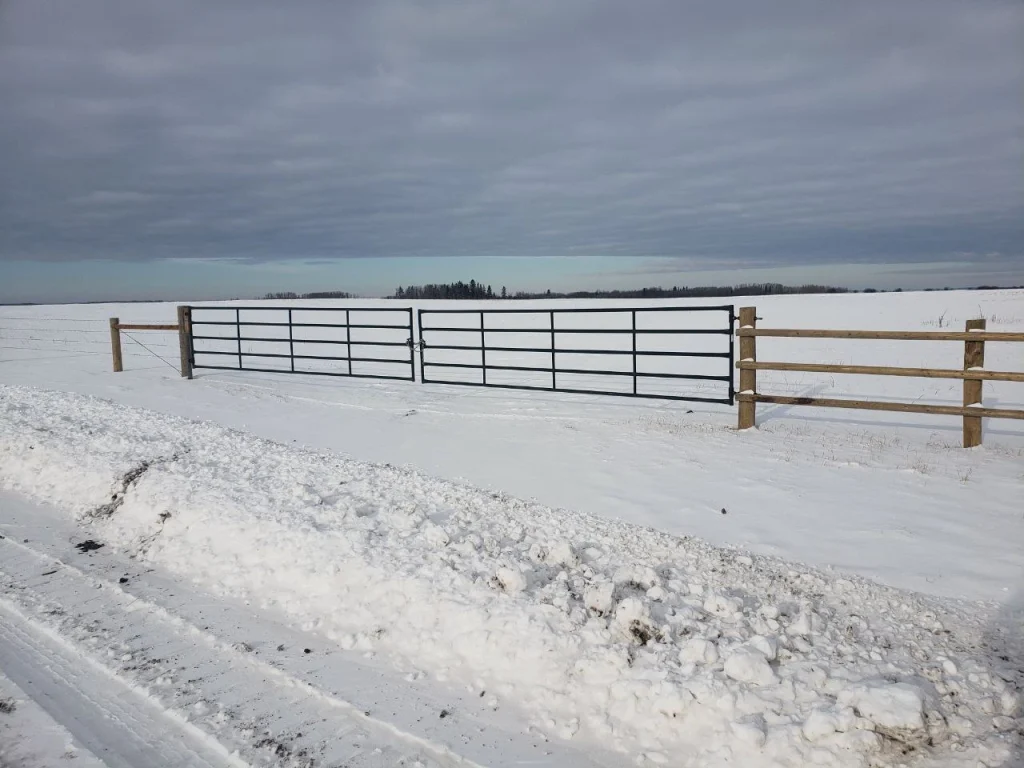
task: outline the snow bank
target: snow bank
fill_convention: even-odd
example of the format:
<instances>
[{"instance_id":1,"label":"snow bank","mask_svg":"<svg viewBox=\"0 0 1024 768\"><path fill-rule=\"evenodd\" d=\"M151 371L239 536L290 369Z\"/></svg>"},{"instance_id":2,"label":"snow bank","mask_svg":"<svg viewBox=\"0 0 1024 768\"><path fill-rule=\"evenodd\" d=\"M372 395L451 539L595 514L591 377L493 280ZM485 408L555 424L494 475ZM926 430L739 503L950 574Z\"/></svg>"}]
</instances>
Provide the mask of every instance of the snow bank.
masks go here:
<instances>
[{"instance_id":1,"label":"snow bank","mask_svg":"<svg viewBox=\"0 0 1024 768\"><path fill-rule=\"evenodd\" d=\"M570 511L554 510L385 465L372 465L270 442L208 423L197 423L84 397L0 387L0 485L75 512L89 534L210 589L288 613L299 626L321 633L344 648L384 652L399 663L456 683L474 686L495 705L519 706L536 726L554 736L599 742L655 764L781 768L814 765L856 768L934 758L941 765L998 765L1010 761L1020 720L1020 673L997 675L985 654L983 610L918 596Z\"/></svg>"}]
</instances>

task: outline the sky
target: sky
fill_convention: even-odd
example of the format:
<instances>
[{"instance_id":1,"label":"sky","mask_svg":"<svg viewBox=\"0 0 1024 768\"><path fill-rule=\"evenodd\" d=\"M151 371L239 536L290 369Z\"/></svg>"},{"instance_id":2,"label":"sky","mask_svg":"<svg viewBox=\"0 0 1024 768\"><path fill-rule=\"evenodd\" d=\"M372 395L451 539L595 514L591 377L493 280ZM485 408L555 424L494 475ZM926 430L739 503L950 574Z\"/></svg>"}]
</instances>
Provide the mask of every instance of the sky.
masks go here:
<instances>
[{"instance_id":1,"label":"sky","mask_svg":"<svg viewBox=\"0 0 1024 768\"><path fill-rule=\"evenodd\" d=\"M269 291L346 290L368 296L389 294L397 285L472 279L515 290L622 288L771 281L885 288L1024 284L1024 4L1018 0L684 1L678 0L375 0L281 2L277 0L0 0L0 301L247 298Z\"/></svg>"}]
</instances>

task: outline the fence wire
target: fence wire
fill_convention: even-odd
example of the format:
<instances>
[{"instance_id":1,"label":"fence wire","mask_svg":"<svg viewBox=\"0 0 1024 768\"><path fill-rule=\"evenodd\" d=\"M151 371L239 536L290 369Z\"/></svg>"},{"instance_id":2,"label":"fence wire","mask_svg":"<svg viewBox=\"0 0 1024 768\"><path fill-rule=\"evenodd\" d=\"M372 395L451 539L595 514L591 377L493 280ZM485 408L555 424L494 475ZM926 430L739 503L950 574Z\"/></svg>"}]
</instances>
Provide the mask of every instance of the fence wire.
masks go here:
<instances>
[{"instance_id":1,"label":"fence wire","mask_svg":"<svg viewBox=\"0 0 1024 768\"><path fill-rule=\"evenodd\" d=\"M122 334L130 340L137 344L152 355L162 361L174 370L178 372L178 367L167 360L163 357L152 350L129 333L125 331L121 331Z\"/></svg>"},{"instance_id":2,"label":"fence wire","mask_svg":"<svg viewBox=\"0 0 1024 768\"><path fill-rule=\"evenodd\" d=\"M111 357L110 330L107 321L98 319L62 318L15 316L0 316L0 349L12 352L36 352L51 353L48 357L29 357L9 355L3 362L70 359L84 357ZM168 358L178 349L178 345L159 338L144 343L130 333L120 331L132 344L127 344L123 352L127 355L136 350L133 357L149 355L158 359L173 370L179 370ZM133 324L155 325L167 322L163 320L135 320ZM25 324L7 325L8 320ZM51 320L60 325L48 325ZM65 323L77 324L69 327Z\"/></svg>"}]
</instances>

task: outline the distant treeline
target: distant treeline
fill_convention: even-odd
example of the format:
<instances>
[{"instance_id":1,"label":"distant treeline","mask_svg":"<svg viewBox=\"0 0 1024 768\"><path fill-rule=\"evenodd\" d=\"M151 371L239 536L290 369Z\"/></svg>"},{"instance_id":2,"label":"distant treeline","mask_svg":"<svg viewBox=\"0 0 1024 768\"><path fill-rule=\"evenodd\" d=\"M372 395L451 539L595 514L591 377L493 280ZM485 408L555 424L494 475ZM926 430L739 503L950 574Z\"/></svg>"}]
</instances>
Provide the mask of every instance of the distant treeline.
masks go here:
<instances>
[{"instance_id":1,"label":"distant treeline","mask_svg":"<svg viewBox=\"0 0 1024 768\"><path fill-rule=\"evenodd\" d=\"M274 292L266 294L262 299L269 300L309 299L349 299L354 298L352 293L340 291L326 291L324 292L314 292L299 294L292 292Z\"/></svg>"},{"instance_id":2,"label":"distant treeline","mask_svg":"<svg viewBox=\"0 0 1024 768\"><path fill-rule=\"evenodd\" d=\"M394 294L386 298L405 299L481 299L510 298L506 288L502 287L500 295L496 295L491 286L472 280L468 283L460 282L445 284L430 284L419 286L398 287Z\"/></svg>"},{"instance_id":3,"label":"distant treeline","mask_svg":"<svg viewBox=\"0 0 1024 768\"><path fill-rule=\"evenodd\" d=\"M890 289L877 289L869 288L861 290L815 284L789 286L779 283L748 283L731 286L697 286L650 287L630 290L604 290L561 292L546 290L542 292L517 291L511 294L504 285L495 291L492 286L473 280L466 282L443 283L398 287L393 294L384 298L407 300L438 299L447 300L530 299L630 299L701 298L772 295L901 292L902 288ZM261 297L266 300L322 299L357 299L357 295L342 291L322 291L298 294L294 292L270 292ZM927 291L971 290L1001 290L1022 289L1024 286L1005 286L981 285L970 288L937 288L915 289Z\"/></svg>"},{"instance_id":4,"label":"distant treeline","mask_svg":"<svg viewBox=\"0 0 1024 768\"><path fill-rule=\"evenodd\" d=\"M654 287L631 290L556 292L549 290L542 292L518 291L511 295L503 285L496 295L491 286L472 280L468 283L460 281L455 283L400 287L388 298L401 299L446 299L450 300L469 299L541 299L564 298L572 299L597 298L623 299L628 298L649 298L711 297L798 294L847 293L852 291L845 288L812 284L799 286L788 286L777 283L759 283L730 286L674 287L670 288Z\"/></svg>"}]
</instances>

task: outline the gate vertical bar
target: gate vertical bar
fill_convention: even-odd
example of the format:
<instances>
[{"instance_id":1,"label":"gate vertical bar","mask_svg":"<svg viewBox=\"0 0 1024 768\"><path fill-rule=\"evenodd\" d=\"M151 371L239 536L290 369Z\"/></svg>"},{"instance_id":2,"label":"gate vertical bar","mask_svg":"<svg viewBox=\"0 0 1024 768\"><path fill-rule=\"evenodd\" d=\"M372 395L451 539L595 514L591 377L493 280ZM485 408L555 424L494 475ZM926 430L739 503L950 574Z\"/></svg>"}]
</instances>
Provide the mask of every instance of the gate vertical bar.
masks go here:
<instances>
[{"instance_id":1,"label":"gate vertical bar","mask_svg":"<svg viewBox=\"0 0 1024 768\"><path fill-rule=\"evenodd\" d=\"M633 394L636 395L638 391L637 380L637 338L636 315L636 310L631 310L632 322L632 356L633 378Z\"/></svg>"},{"instance_id":2,"label":"gate vertical bar","mask_svg":"<svg viewBox=\"0 0 1024 768\"><path fill-rule=\"evenodd\" d=\"M238 369L242 371L242 353L241 334L240 313L240 309L236 309L236 330L238 362Z\"/></svg>"},{"instance_id":3,"label":"gate vertical bar","mask_svg":"<svg viewBox=\"0 0 1024 768\"><path fill-rule=\"evenodd\" d=\"M486 356L486 344L484 322L484 312L481 310L479 314L480 320L481 359L482 377L482 383L485 387L487 383Z\"/></svg>"},{"instance_id":4,"label":"gate vertical bar","mask_svg":"<svg viewBox=\"0 0 1024 768\"><path fill-rule=\"evenodd\" d=\"M421 383L427 383L425 367L425 341L423 323L423 314L424 310L420 309L417 312L417 321L419 337L420 375Z\"/></svg>"},{"instance_id":5,"label":"gate vertical bar","mask_svg":"<svg viewBox=\"0 0 1024 768\"><path fill-rule=\"evenodd\" d=\"M415 356L415 334L413 308L409 306L408 313L409 347L410 381L416 382Z\"/></svg>"},{"instance_id":6,"label":"gate vertical bar","mask_svg":"<svg viewBox=\"0 0 1024 768\"><path fill-rule=\"evenodd\" d=\"M293 322L292 309L288 308L288 322L289 344L289 352L291 372L295 372L294 344L293 335Z\"/></svg>"},{"instance_id":7,"label":"gate vertical bar","mask_svg":"<svg viewBox=\"0 0 1024 768\"><path fill-rule=\"evenodd\" d=\"M348 375L352 375L352 359L351 339L350 316L350 311L346 308L345 313L346 343L346 353L348 369Z\"/></svg>"},{"instance_id":8,"label":"gate vertical bar","mask_svg":"<svg viewBox=\"0 0 1024 768\"><path fill-rule=\"evenodd\" d=\"M550 330L551 354L552 390L556 390L556 362L555 351L556 347L555 334L555 314L553 310L550 313Z\"/></svg>"},{"instance_id":9,"label":"gate vertical bar","mask_svg":"<svg viewBox=\"0 0 1024 768\"><path fill-rule=\"evenodd\" d=\"M730 330L729 337L729 359L728 363L729 369L728 396L730 407L735 403L735 375L734 371L735 361L735 322L737 319L735 315L735 308L732 304L728 309L729 315L728 321Z\"/></svg>"}]
</instances>

